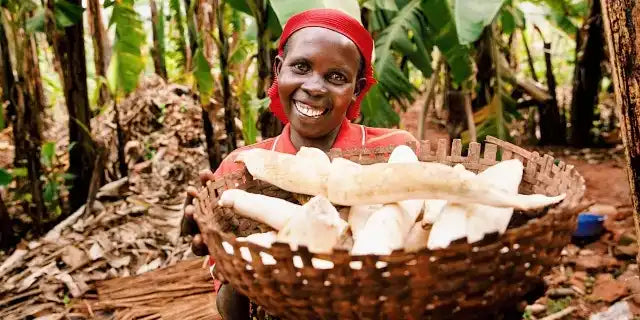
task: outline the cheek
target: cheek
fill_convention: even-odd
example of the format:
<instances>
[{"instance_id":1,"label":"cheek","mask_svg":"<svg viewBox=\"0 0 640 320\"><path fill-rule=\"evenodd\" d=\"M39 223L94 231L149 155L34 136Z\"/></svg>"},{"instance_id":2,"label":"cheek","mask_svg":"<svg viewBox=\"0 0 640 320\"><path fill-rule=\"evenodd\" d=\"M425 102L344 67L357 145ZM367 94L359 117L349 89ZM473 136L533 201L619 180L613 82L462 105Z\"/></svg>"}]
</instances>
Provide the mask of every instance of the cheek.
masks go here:
<instances>
[{"instance_id":1,"label":"cheek","mask_svg":"<svg viewBox=\"0 0 640 320\"><path fill-rule=\"evenodd\" d=\"M341 112L346 112L353 100L354 94L354 89L353 85L348 87L335 90L333 96L333 105L335 109Z\"/></svg>"},{"instance_id":2,"label":"cheek","mask_svg":"<svg viewBox=\"0 0 640 320\"><path fill-rule=\"evenodd\" d=\"M283 105L287 106L289 97L298 85L297 84L294 77L286 74L281 74L277 81L278 81L278 91L281 101Z\"/></svg>"}]
</instances>

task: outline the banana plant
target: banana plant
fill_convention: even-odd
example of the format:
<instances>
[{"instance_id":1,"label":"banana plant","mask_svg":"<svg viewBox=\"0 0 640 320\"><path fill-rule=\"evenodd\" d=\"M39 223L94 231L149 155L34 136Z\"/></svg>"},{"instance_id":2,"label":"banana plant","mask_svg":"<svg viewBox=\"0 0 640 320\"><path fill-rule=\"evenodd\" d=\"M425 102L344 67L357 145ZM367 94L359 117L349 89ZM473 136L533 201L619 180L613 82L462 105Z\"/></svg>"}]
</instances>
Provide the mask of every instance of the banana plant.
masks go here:
<instances>
[{"instance_id":1,"label":"banana plant","mask_svg":"<svg viewBox=\"0 0 640 320\"><path fill-rule=\"evenodd\" d=\"M113 6L113 10L109 23L109 27L115 29L115 41L113 45L113 51L108 70L108 85L113 95L117 96L122 93L127 94L133 91L137 86L139 81L140 75L144 68L144 61L141 48L146 42L146 37L142 22L138 14L133 8L134 0L122 0L118 1L110 0L106 0L104 4L105 8Z\"/></svg>"},{"instance_id":2,"label":"banana plant","mask_svg":"<svg viewBox=\"0 0 640 320\"><path fill-rule=\"evenodd\" d=\"M411 82L405 68L401 68L403 60L410 62L424 77L429 77L433 71L431 57L436 46L443 55L451 70L452 79L457 83L462 83L472 75L472 66L469 48L459 40L453 11L448 0L367 0L361 2L363 7L368 9L369 30L375 35L375 70L379 85L378 89L374 88L363 102L363 112L366 124L376 126L388 126L397 124L399 119L391 107L389 100L404 101L412 101L417 89Z\"/></svg>"}]
</instances>

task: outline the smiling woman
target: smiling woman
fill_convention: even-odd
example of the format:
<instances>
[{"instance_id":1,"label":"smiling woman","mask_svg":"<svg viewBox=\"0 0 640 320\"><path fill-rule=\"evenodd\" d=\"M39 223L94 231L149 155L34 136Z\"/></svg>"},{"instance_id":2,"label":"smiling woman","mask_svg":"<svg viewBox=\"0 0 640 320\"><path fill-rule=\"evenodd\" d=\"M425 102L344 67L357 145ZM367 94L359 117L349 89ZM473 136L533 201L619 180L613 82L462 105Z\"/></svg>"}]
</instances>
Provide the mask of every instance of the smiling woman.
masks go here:
<instances>
[{"instance_id":1,"label":"smiling woman","mask_svg":"<svg viewBox=\"0 0 640 320\"><path fill-rule=\"evenodd\" d=\"M313 147L325 151L335 148L346 149L360 147L394 146L406 144L417 140L405 130L373 128L351 123L360 114L360 102L374 83L372 63L373 40L367 30L355 19L339 10L327 9L313 9L295 15L286 22L279 44L279 53L275 61L275 79L269 91L270 109L285 125L279 136L236 150L226 157L215 173L206 172L201 175L203 180L219 178L232 171L243 169L242 164L234 162L239 152L249 149L259 148L294 154L302 147ZM225 319L247 319L246 298L216 281L219 292L217 306ZM211 230L203 230L210 224L199 223L202 234L195 234L192 246L194 252L207 253L202 237ZM193 225L193 207L188 205L185 209L185 226ZM192 190L189 196L195 196L196 191ZM210 267L216 264L210 259Z\"/></svg>"}]
</instances>

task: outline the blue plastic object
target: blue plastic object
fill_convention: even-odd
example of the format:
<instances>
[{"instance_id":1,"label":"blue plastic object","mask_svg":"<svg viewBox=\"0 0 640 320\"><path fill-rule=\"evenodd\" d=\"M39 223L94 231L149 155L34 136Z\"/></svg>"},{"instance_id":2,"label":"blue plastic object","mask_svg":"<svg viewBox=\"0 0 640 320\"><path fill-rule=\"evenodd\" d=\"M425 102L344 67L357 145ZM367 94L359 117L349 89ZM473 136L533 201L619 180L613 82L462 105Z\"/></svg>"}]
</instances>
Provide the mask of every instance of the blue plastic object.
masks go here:
<instances>
[{"instance_id":1,"label":"blue plastic object","mask_svg":"<svg viewBox=\"0 0 640 320\"><path fill-rule=\"evenodd\" d=\"M587 212L584 212L578 215L577 227L573 235L575 237L587 237L596 236L600 234L603 230L603 224L605 217L601 215L596 214Z\"/></svg>"}]
</instances>

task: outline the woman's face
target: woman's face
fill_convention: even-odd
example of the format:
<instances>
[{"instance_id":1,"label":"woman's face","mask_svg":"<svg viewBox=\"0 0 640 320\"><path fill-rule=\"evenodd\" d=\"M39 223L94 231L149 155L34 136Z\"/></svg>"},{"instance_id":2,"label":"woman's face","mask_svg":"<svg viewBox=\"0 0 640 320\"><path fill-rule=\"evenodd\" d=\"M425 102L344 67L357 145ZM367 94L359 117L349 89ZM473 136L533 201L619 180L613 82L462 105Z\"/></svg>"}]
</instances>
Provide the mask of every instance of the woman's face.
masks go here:
<instances>
[{"instance_id":1,"label":"woman's face","mask_svg":"<svg viewBox=\"0 0 640 320\"><path fill-rule=\"evenodd\" d=\"M307 138L320 138L327 135L339 127L345 117L346 112L365 83L365 78L358 79L358 74L360 63L360 54L355 44L348 38L341 34L328 29L317 27L307 27L296 32L288 39L285 57L276 59L276 71L278 82L280 99L292 128L301 136Z\"/></svg>"}]
</instances>

